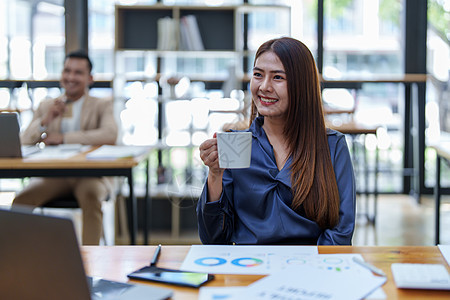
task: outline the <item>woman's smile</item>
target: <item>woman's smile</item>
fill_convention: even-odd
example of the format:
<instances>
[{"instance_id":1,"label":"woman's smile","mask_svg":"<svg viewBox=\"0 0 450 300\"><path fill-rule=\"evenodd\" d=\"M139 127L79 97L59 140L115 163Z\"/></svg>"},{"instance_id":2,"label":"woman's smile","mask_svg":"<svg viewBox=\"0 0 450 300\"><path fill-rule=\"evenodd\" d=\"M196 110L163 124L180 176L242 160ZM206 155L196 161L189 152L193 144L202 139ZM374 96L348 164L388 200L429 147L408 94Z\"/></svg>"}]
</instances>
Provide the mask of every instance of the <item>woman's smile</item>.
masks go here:
<instances>
[{"instance_id":1,"label":"woman's smile","mask_svg":"<svg viewBox=\"0 0 450 300\"><path fill-rule=\"evenodd\" d=\"M274 104L278 102L278 99L265 97L259 96L260 101L262 105L264 105L269 106Z\"/></svg>"}]
</instances>

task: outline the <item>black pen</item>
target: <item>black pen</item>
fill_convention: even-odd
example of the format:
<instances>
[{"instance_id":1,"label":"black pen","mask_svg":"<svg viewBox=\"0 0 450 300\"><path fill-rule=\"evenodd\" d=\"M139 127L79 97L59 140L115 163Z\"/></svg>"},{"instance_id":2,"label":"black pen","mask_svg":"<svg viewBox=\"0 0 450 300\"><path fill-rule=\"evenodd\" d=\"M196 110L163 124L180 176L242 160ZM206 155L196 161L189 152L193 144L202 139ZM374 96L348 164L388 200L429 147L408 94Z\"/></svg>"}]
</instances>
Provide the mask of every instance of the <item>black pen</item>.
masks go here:
<instances>
[{"instance_id":1,"label":"black pen","mask_svg":"<svg viewBox=\"0 0 450 300\"><path fill-rule=\"evenodd\" d=\"M154 255L150 264L150 266L156 266L156 264L158 260L161 250L161 244L159 244L156 249Z\"/></svg>"}]
</instances>

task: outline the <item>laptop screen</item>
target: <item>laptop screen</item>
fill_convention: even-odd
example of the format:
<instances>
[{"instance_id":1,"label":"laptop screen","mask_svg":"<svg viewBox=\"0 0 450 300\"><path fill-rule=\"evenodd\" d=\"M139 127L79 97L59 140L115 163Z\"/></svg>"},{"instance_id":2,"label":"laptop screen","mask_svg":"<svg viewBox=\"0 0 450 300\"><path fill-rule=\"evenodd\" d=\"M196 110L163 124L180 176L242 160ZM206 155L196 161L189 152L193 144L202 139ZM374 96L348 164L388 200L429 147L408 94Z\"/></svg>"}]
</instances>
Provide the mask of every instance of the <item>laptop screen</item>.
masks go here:
<instances>
[{"instance_id":1,"label":"laptop screen","mask_svg":"<svg viewBox=\"0 0 450 300\"><path fill-rule=\"evenodd\" d=\"M0 157L9 158L13 158L22 157L21 149L20 136L20 130L18 117L18 113L0 113L0 141L1 145L0 150Z\"/></svg>"}]
</instances>

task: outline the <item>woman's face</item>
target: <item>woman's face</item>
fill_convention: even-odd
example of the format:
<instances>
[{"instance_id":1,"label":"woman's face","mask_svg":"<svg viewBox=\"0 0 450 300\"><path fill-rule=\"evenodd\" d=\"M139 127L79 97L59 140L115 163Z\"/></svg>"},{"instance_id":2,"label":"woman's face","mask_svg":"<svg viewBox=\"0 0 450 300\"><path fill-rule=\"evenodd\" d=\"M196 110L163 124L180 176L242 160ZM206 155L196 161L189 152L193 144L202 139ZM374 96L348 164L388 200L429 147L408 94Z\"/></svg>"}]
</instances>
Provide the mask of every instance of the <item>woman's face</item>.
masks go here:
<instances>
[{"instance_id":1,"label":"woman's face","mask_svg":"<svg viewBox=\"0 0 450 300\"><path fill-rule=\"evenodd\" d=\"M253 75L250 82L250 87L254 104L255 104L259 114L267 118L285 118L288 108L288 95L286 74L283 66L277 55L274 52L270 51L262 54L256 59L253 71Z\"/></svg>"}]
</instances>

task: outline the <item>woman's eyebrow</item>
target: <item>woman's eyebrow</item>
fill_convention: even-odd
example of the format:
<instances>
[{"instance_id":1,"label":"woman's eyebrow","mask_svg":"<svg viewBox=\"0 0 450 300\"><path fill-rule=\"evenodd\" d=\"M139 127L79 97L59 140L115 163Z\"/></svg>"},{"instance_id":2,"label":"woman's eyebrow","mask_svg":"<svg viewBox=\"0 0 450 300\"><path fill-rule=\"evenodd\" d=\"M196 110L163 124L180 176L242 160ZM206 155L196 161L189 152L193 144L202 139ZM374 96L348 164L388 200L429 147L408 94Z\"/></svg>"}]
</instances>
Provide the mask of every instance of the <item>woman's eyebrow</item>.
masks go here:
<instances>
[{"instance_id":1,"label":"woman's eyebrow","mask_svg":"<svg viewBox=\"0 0 450 300\"><path fill-rule=\"evenodd\" d=\"M285 71L283 70L272 70L268 72L271 73L281 73L285 74ZM256 67L255 68L254 66L253 71L264 71L263 69Z\"/></svg>"}]
</instances>

